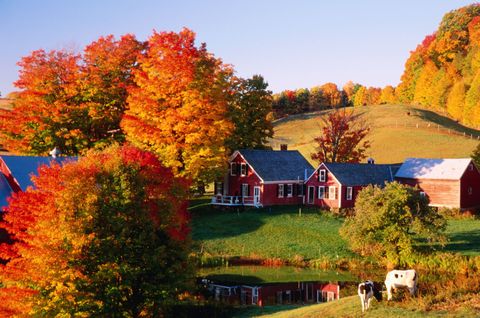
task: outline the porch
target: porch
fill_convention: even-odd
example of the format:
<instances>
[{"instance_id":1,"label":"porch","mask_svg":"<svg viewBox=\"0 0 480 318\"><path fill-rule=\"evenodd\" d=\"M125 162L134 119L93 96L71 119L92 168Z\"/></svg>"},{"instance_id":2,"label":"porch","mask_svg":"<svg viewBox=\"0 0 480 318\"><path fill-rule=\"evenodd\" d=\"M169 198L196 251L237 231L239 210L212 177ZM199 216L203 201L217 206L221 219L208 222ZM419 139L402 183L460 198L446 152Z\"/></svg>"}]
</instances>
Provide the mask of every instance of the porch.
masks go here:
<instances>
[{"instance_id":1,"label":"porch","mask_svg":"<svg viewBox=\"0 0 480 318\"><path fill-rule=\"evenodd\" d=\"M220 195L216 195L211 198L211 204L213 205L226 206L249 206L258 207L256 208L262 207L262 205L259 201L259 197L251 196L232 196Z\"/></svg>"}]
</instances>

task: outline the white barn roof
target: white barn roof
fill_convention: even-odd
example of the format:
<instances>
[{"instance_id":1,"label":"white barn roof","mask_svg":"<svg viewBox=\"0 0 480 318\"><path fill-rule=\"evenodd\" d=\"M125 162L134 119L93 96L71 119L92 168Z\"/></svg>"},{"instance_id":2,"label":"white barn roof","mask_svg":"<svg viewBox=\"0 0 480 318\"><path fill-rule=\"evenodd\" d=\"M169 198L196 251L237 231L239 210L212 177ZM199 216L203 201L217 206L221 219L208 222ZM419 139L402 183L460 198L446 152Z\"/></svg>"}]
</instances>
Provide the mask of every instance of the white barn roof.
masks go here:
<instances>
[{"instance_id":1,"label":"white barn roof","mask_svg":"<svg viewBox=\"0 0 480 318\"><path fill-rule=\"evenodd\" d=\"M459 180L468 167L471 162L471 158L451 159L434 159L412 158L407 158L396 173L395 177L417 179L431 179L454 180Z\"/></svg>"}]
</instances>

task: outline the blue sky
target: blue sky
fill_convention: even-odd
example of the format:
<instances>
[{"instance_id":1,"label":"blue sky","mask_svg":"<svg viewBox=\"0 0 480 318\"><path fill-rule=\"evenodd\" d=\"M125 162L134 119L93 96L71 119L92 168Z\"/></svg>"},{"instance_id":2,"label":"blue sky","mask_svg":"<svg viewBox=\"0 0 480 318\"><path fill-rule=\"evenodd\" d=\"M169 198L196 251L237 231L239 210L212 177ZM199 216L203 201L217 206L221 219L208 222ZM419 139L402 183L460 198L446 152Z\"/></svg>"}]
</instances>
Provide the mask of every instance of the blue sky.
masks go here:
<instances>
[{"instance_id":1,"label":"blue sky","mask_svg":"<svg viewBox=\"0 0 480 318\"><path fill-rule=\"evenodd\" d=\"M219 1L209 0L198 1L170 0L0 0L0 93L4 96L15 89L12 83L18 78L18 60L32 51L41 48L46 50L68 48L78 51L102 35L113 34L117 36L128 33L135 34L139 40L146 40L153 30L162 31L178 31L185 26L196 32L198 43L206 41L208 50L227 63L233 65L239 76L249 77L256 73L263 75L275 93L285 89L308 88L328 82L342 85L349 80L370 86L398 85L408 55L424 37L436 30L444 14L452 10L472 3L472 1L448 0L404 0L400 1L376 0L296 1L268 0Z\"/></svg>"}]
</instances>

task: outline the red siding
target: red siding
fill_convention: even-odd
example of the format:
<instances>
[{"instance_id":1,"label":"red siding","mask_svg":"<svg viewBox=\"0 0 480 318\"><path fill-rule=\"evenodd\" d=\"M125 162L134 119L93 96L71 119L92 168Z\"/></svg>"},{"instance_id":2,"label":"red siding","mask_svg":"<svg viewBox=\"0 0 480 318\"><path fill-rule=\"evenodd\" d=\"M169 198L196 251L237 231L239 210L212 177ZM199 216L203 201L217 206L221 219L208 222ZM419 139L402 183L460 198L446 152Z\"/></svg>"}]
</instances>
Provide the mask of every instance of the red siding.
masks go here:
<instances>
[{"instance_id":1,"label":"red siding","mask_svg":"<svg viewBox=\"0 0 480 318\"><path fill-rule=\"evenodd\" d=\"M293 183L291 182L286 183L282 182L270 184L263 184L262 180L258 176L254 171L255 167L248 167L247 175L243 176L238 173L232 177L229 166L228 179L228 188L227 195L232 196L241 196L242 192L242 184L249 184L249 192L248 196L253 196L254 186L260 186L260 202L263 206L278 205L288 205L303 204L303 196L298 196L296 186L298 182ZM246 162L239 153L232 161L238 165ZM295 189L291 197L287 197L287 184L292 184ZM278 184L284 184L284 197L282 198L278 196Z\"/></svg>"},{"instance_id":2,"label":"red siding","mask_svg":"<svg viewBox=\"0 0 480 318\"><path fill-rule=\"evenodd\" d=\"M327 293L332 291L334 300L339 299L339 285L337 284L311 282L299 282L295 283L286 283L267 285L261 286L258 290L258 306L281 304L306 303L317 303L317 291L319 294L319 302L322 302L321 296L321 292Z\"/></svg>"},{"instance_id":3,"label":"red siding","mask_svg":"<svg viewBox=\"0 0 480 318\"><path fill-rule=\"evenodd\" d=\"M480 174L477 168L474 164L471 169L469 166L461 178L461 183L460 208L464 209L475 208L480 207Z\"/></svg>"},{"instance_id":4,"label":"red siding","mask_svg":"<svg viewBox=\"0 0 480 318\"><path fill-rule=\"evenodd\" d=\"M314 196L313 205L319 206L321 207L336 208L340 207L339 203L339 199L343 194L340 190L345 191L339 187L341 186L329 171L325 167L322 163L319 168L313 174L306 184L307 187L306 192L306 197L305 201L307 205L312 205L312 203L309 203L309 192L314 189ZM332 187L337 187L338 194L338 199L330 199L330 195L328 199L319 199L318 196L319 186ZM326 181L324 182L319 181L319 170L327 170ZM312 185L315 188L311 189Z\"/></svg>"},{"instance_id":5,"label":"red siding","mask_svg":"<svg viewBox=\"0 0 480 318\"><path fill-rule=\"evenodd\" d=\"M426 179L419 179L399 178L396 179L401 183L406 184L412 186L418 186L418 188L426 194L430 201L430 206L442 206L449 207L460 208L460 180L448 180Z\"/></svg>"},{"instance_id":6,"label":"red siding","mask_svg":"<svg viewBox=\"0 0 480 318\"><path fill-rule=\"evenodd\" d=\"M228 179L228 190L227 195L236 196L241 196L242 192L242 184L249 184L249 192L248 196L253 196L254 186L261 186L261 180L254 171L252 167L248 167L247 176L241 176L238 172L236 176L232 176L230 172L230 168L229 166ZM239 153L231 162L235 162L236 164L247 163L243 159ZM263 196L261 195L261 201Z\"/></svg>"}]
</instances>

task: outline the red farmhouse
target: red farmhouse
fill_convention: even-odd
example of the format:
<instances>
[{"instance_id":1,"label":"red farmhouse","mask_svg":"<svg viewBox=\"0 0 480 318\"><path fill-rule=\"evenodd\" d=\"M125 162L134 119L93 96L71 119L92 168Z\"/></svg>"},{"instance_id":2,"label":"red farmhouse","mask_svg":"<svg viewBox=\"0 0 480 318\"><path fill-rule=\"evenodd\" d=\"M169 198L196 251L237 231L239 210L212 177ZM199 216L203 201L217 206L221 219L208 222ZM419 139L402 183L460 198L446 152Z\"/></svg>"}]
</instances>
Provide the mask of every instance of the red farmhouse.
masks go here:
<instances>
[{"instance_id":1,"label":"red farmhouse","mask_svg":"<svg viewBox=\"0 0 480 318\"><path fill-rule=\"evenodd\" d=\"M480 207L480 174L478 169L470 158L460 159L430 159L408 158L401 166L395 176L396 180L404 184L416 186L429 198L431 206L465 209L472 209Z\"/></svg>"},{"instance_id":2,"label":"red farmhouse","mask_svg":"<svg viewBox=\"0 0 480 318\"><path fill-rule=\"evenodd\" d=\"M212 199L212 204L216 205L237 206L242 205L259 207L264 206L298 204L303 204L304 198L303 184L306 178L314 169L306 159L297 151L279 150L281 151L267 150L240 150L233 153L229 160L229 172L225 177L223 182L217 182L215 185L215 195Z\"/></svg>"},{"instance_id":3,"label":"red farmhouse","mask_svg":"<svg viewBox=\"0 0 480 318\"><path fill-rule=\"evenodd\" d=\"M392 182L398 165L379 164L343 163L322 163L306 181L306 204L330 208L350 208L354 207L354 202L359 191L366 186L371 184L373 185L384 186L386 182Z\"/></svg>"}]
</instances>

